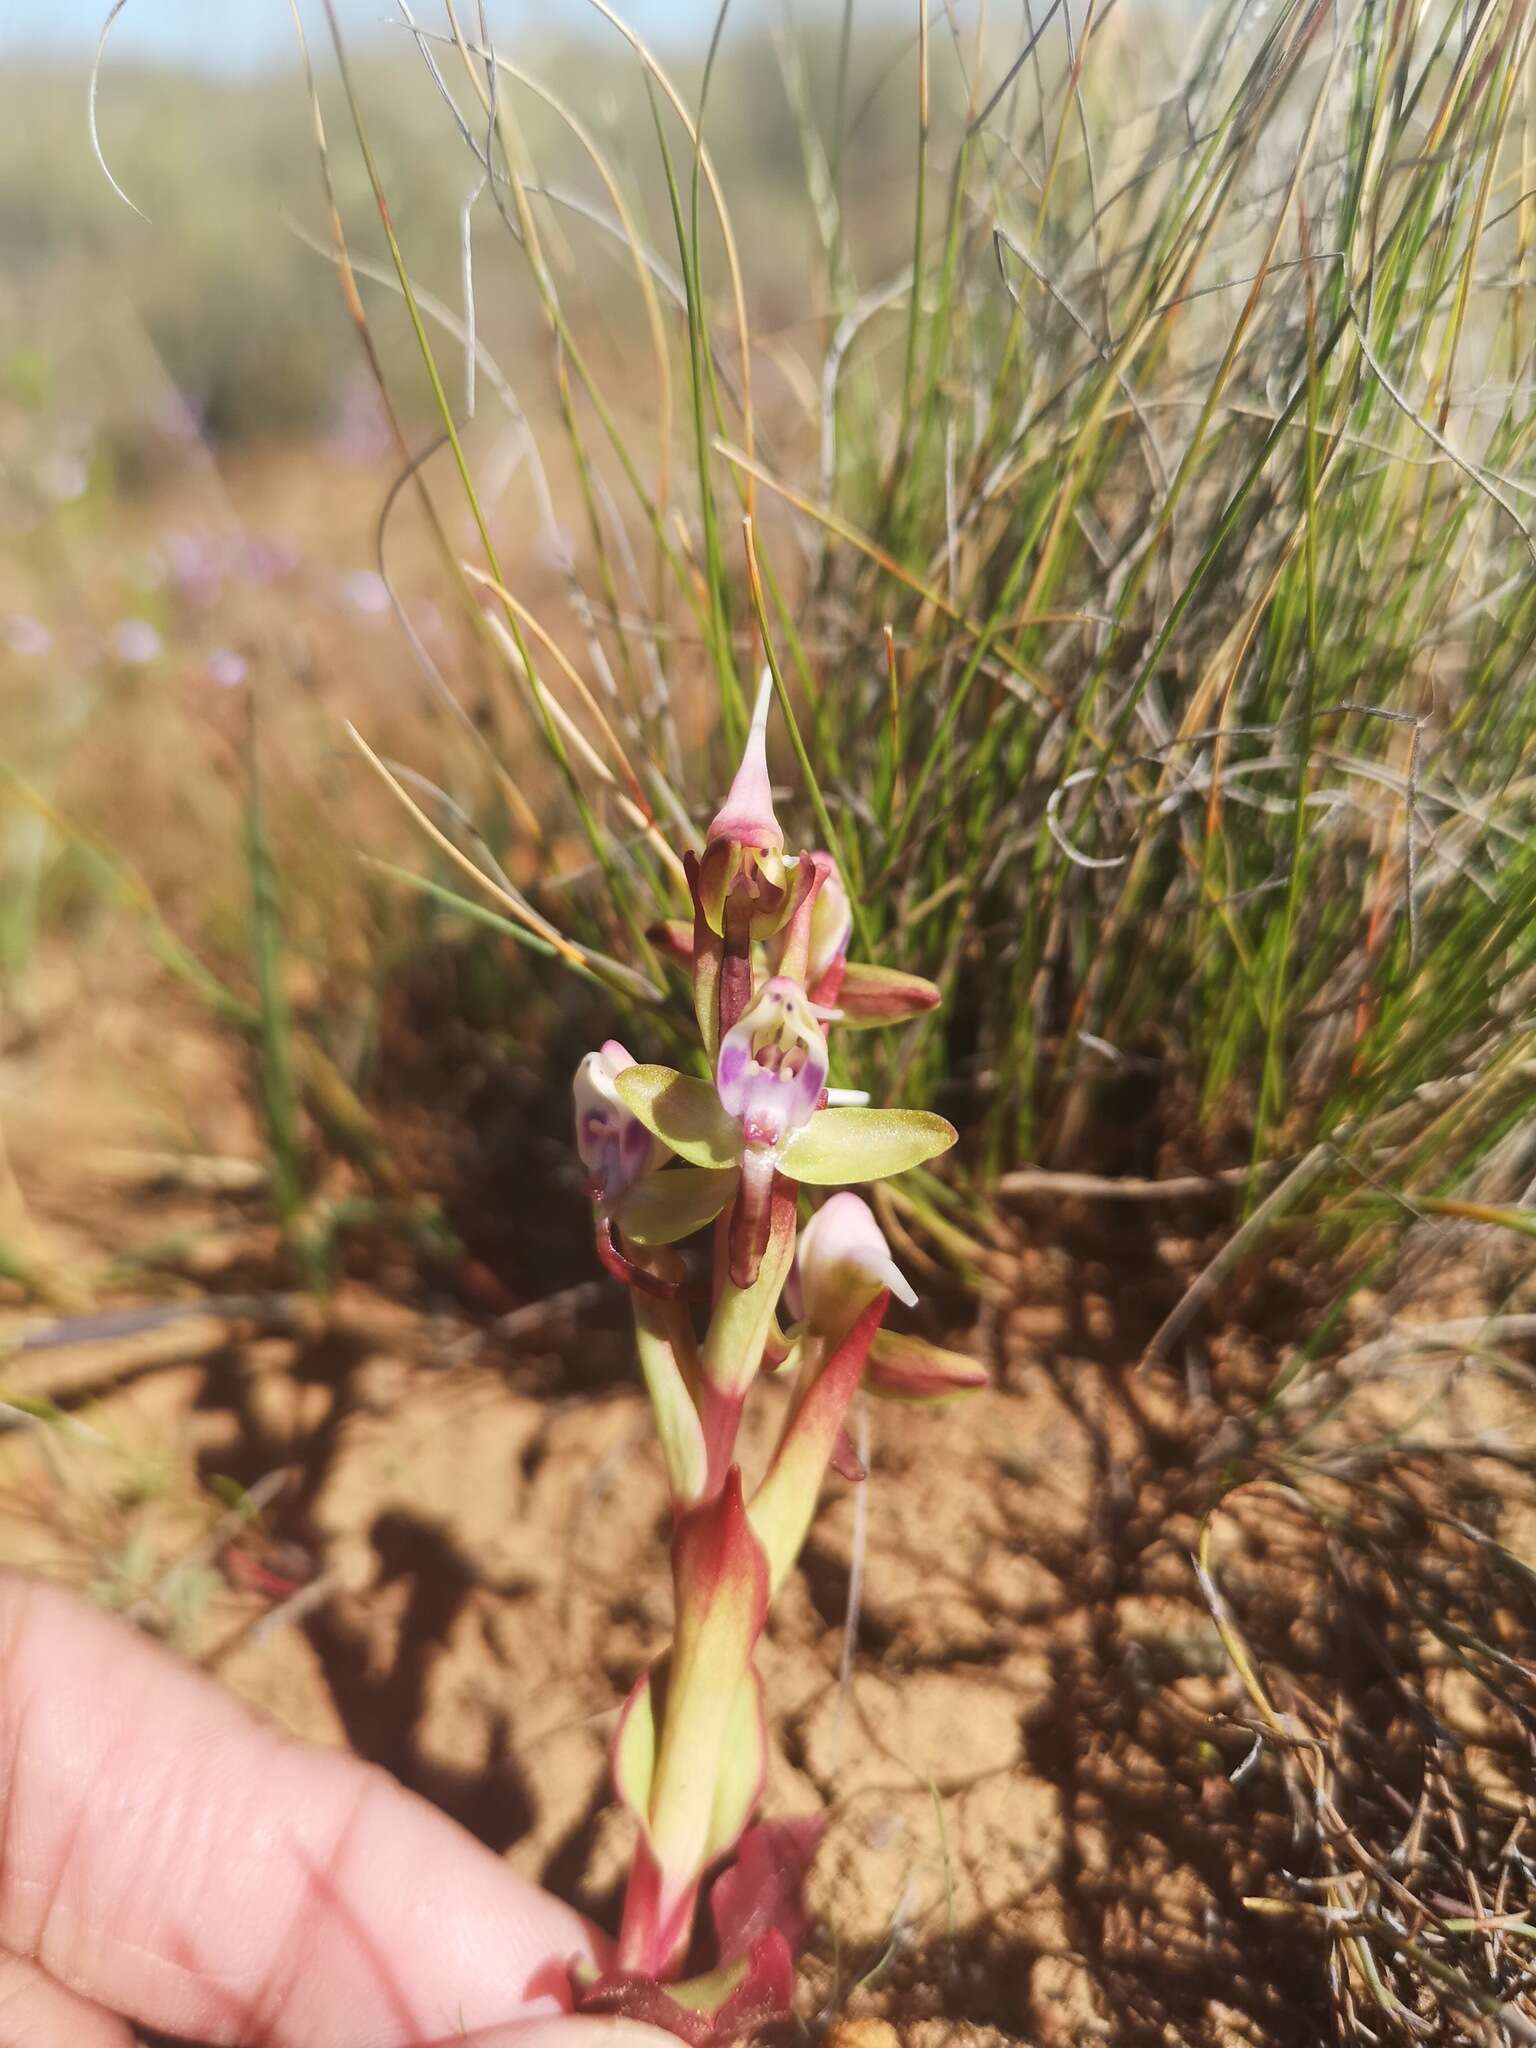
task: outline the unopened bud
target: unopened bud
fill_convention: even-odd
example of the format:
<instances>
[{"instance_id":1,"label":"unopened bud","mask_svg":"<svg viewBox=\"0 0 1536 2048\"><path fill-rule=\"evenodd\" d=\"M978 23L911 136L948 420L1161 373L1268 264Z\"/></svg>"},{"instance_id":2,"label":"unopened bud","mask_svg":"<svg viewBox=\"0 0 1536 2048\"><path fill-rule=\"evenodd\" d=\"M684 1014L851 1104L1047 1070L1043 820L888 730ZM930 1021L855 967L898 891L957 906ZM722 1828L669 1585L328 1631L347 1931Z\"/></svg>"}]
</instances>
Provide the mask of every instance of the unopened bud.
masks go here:
<instances>
[{"instance_id":1,"label":"unopened bud","mask_svg":"<svg viewBox=\"0 0 1536 2048\"><path fill-rule=\"evenodd\" d=\"M766 757L766 725L772 697L772 676L764 671L743 755L728 795L708 830L709 845L724 839L739 846L774 854L782 852L784 839L774 811Z\"/></svg>"},{"instance_id":2,"label":"unopened bud","mask_svg":"<svg viewBox=\"0 0 1536 2048\"><path fill-rule=\"evenodd\" d=\"M798 1259L800 1285L807 1321L818 1335L839 1339L875 1297L886 1290L910 1307L918 1297L893 1260L888 1244L867 1204L858 1196L845 1190L830 1197L800 1234Z\"/></svg>"}]
</instances>

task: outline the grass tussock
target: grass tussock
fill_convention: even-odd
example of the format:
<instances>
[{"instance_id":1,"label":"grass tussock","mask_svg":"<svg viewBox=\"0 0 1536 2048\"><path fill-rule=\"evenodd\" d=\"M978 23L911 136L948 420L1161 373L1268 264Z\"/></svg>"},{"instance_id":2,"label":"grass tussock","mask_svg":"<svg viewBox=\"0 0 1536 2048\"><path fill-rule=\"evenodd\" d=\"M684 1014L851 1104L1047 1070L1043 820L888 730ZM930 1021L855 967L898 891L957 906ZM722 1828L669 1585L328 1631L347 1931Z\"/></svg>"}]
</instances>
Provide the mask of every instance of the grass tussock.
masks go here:
<instances>
[{"instance_id":1,"label":"grass tussock","mask_svg":"<svg viewBox=\"0 0 1536 2048\"><path fill-rule=\"evenodd\" d=\"M502 911L628 998L666 980L645 928L683 905L663 841L696 834L764 660L775 673L808 835L826 841L855 887L864 947L943 982L947 1009L855 1078L962 1109L992 1164L1078 1156L1114 1082L1140 1074L1182 1084L1266 1166L1323 1141L1352 1164L1351 1216L1508 1188L1506 1140L1526 1088L1532 631L1536 554L1530 521L1529 20L1521 7L1212 8L1187 37L1151 10L1043 18L1026 39L932 30L864 79L855 38L827 86L786 31L775 47L806 170L800 231L815 255L793 322L764 327L761 248L739 236L710 150L733 53L725 16L694 99L630 36L667 202L659 225L628 165L510 50L420 26L417 46L479 186L460 303L450 312L416 291L409 238L391 236L386 283L406 304L440 409L438 454L407 449L420 499L561 793L562 823L585 847ZM543 315L556 432L532 435L473 294L493 264L518 266ZM867 121L909 135L907 174L888 187L909 213L910 259L879 274L860 240L872 195L847 188L848 140ZM558 563L558 589L528 604L494 543L489 446L511 433L531 523ZM482 764L473 808L491 842L556 832L505 755ZM549 186L528 138L533 107L558 114L587 155L587 195ZM622 408L589 282L600 261L630 269ZM348 103L386 221L391 198L354 81ZM457 497L473 522L468 555L442 527ZM345 269L351 226L337 210L334 255Z\"/></svg>"}]
</instances>

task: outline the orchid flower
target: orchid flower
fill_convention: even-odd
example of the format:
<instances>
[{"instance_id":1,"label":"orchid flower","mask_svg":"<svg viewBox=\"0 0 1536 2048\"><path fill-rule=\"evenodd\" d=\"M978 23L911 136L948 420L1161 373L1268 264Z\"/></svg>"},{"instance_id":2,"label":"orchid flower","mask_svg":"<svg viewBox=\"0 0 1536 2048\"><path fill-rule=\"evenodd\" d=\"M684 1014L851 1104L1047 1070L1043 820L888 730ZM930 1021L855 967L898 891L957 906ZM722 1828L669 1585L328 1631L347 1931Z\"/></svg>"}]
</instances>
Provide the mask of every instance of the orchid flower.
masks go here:
<instances>
[{"instance_id":1,"label":"orchid flower","mask_svg":"<svg viewBox=\"0 0 1536 2048\"><path fill-rule=\"evenodd\" d=\"M840 1338L883 1288L910 1307L915 1305L918 1297L895 1263L886 1240L866 1202L847 1192L832 1195L800 1233L798 1261L801 1295L809 1328L823 1338Z\"/></svg>"},{"instance_id":2,"label":"orchid flower","mask_svg":"<svg viewBox=\"0 0 1536 2048\"><path fill-rule=\"evenodd\" d=\"M588 1190L595 1201L610 1209L634 1183L665 1160L666 1148L622 1102L615 1085L618 1076L638 1064L621 1042L610 1039L582 1060L573 1083L577 1153L589 1177Z\"/></svg>"},{"instance_id":3,"label":"orchid flower","mask_svg":"<svg viewBox=\"0 0 1536 2048\"><path fill-rule=\"evenodd\" d=\"M816 1822L750 1824L761 1793L768 1751L756 1654L770 1600L798 1556L830 1465L855 1478L843 1423L857 1388L906 1401L943 1399L985 1383L974 1361L881 1328L890 1300L916 1301L870 1208L853 1192L834 1192L800 1231L801 1187L847 1189L927 1162L956 1142L953 1126L932 1113L851 1103L830 1088L829 1029L916 1017L939 1001L939 989L917 977L848 960L855 908L834 860L816 850L789 855L773 803L766 748L771 684L763 680L737 774L698 854L685 857L694 917L664 924L655 935L689 970L708 1079L637 1061L615 1040L585 1058L575 1078L576 1132L604 1265L630 1288L642 1374L653 1406L673 1510L674 1642L631 1689L614 1738L613 1780L639 1834L613 1968L579 1987L581 2008L659 2024L700 2048L712 2048L789 2009L794 1947L805 1931L798 1885L820 1830ZM767 1362L794 1380L776 1450L749 1500L736 1457L742 1409ZM707 1328L695 1331L686 1260L673 1246L713 1225ZM677 1981L707 1880L719 1959L703 1976ZM776 1320L795 1262L801 1321L783 1334Z\"/></svg>"},{"instance_id":4,"label":"orchid flower","mask_svg":"<svg viewBox=\"0 0 1536 2048\"><path fill-rule=\"evenodd\" d=\"M769 1198L776 1173L803 1184L842 1185L880 1179L923 1163L954 1144L956 1133L948 1121L929 1112L821 1106L828 1068L826 1041L802 987L776 975L720 1043L713 1086L660 1066L635 1065L615 1077L620 1100L655 1138L684 1161L716 1177L706 1187L670 1174L657 1183L658 1206L671 1180L690 1217L712 1200L717 1215L740 1189L731 1236L730 1276L742 1287L752 1284L766 1244ZM668 1228L665 1216L647 1216L652 1232Z\"/></svg>"}]
</instances>

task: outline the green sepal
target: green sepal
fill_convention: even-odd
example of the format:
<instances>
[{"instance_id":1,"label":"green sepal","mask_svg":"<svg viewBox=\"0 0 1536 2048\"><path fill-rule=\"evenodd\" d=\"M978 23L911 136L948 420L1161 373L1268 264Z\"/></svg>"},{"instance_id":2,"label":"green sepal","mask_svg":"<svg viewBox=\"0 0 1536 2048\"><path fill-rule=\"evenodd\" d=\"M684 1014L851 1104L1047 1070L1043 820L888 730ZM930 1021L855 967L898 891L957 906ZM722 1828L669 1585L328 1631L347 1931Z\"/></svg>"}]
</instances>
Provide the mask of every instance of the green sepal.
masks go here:
<instances>
[{"instance_id":1,"label":"green sepal","mask_svg":"<svg viewBox=\"0 0 1536 2048\"><path fill-rule=\"evenodd\" d=\"M622 1234L638 1246L655 1247L676 1243L713 1221L729 1200L737 1178L737 1169L684 1165L647 1176L629 1189L615 1209L615 1220Z\"/></svg>"},{"instance_id":2,"label":"green sepal","mask_svg":"<svg viewBox=\"0 0 1536 2048\"><path fill-rule=\"evenodd\" d=\"M784 1175L806 1184L839 1186L884 1179L921 1164L947 1150L956 1142L958 1133L948 1121L932 1113L912 1110L841 1107L820 1110L784 1144L779 1163ZM626 1103L676 1151L692 1156L665 1130L644 1116L623 1086L637 1074L656 1070L632 1069L618 1079Z\"/></svg>"},{"instance_id":3,"label":"green sepal","mask_svg":"<svg viewBox=\"0 0 1536 2048\"><path fill-rule=\"evenodd\" d=\"M713 1085L659 1065L636 1065L615 1076L614 1086L626 1108L688 1164L719 1170L737 1165L743 1144L740 1126L722 1107Z\"/></svg>"}]
</instances>

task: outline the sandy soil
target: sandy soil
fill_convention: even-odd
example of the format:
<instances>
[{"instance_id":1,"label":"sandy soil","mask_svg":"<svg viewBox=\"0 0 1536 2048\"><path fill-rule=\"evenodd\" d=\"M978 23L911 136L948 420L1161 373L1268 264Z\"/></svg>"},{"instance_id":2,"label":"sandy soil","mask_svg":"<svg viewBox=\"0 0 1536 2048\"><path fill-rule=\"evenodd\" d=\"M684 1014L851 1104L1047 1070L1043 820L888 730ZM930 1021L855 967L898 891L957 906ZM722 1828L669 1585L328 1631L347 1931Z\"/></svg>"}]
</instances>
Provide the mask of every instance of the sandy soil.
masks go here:
<instances>
[{"instance_id":1,"label":"sandy soil","mask_svg":"<svg viewBox=\"0 0 1536 2048\"><path fill-rule=\"evenodd\" d=\"M157 1327L17 1353L0 1369L0 1392L54 1400L73 1421L0 1434L0 1555L62 1575L157 1628L293 1733L375 1758L537 1879L604 1920L613 1915L630 1840L606 1788L606 1744L617 1702L668 1634L664 1489L614 1290L584 1274L576 1197L553 1198L537 1244L572 1229L567 1264L488 1249L498 1312L422 1281L402 1255L367 1255L323 1305L282 1292L241 1171L187 1163L260 1159L230 1050L146 995L11 1043L4 1069L12 1222L54 1274L100 1271L105 1257L159 1244L172 1279L143 1270L105 1290L94 1309L173 1299L205 1306ZM1222 1473L1207 1455L1226 1417L1248 1411L1310 1308L1308 1276L1273 1259L1233 1293L1230 1327L1203 1335L1186 1373L1137 1371L1148 1336L1216 1241L1221 1212L1038 1203L1012 1229L997 1300L977 1312L941 1280L928 1283L935 1325L993 1367L994 1390L942 1414L870 1409L867 1485L832 1480L802 1565L775 1608L762 1657L773 1734L767 1809L830 1815L811 1888L817 1930L801 1982L804 2019L840 2023L840 2048L943 2042L1309 2044L1334 2038L1324 1935L1311 1923L1245 1907L1311 1856L1281 1772L1267 1756L1246 1772L1252 1715L1195 1581L1190 1554ZM1290 1570L1271 1508L1225 1520L1216 1557L1237 1586ZM1328 1623L1295 1597L1276 1609L1311 1669L1336 1655ZM511 1187L553 1138L513 1119L493 1167ZM229 1479L271 1494L258 1524L219 1514L216 1488ZM6 1311L13 1337L71 1311L64 1301ZM748 1453L760 1456L780 1391L765 1384ZM850 1634L850 1579L862 1548L862 1595Z\"/></svg>"}]
</instances>

